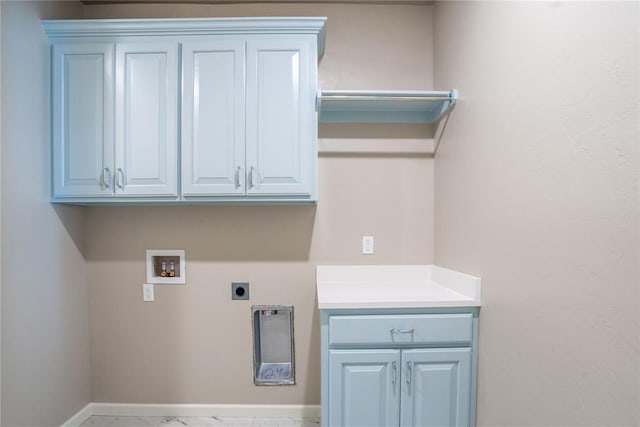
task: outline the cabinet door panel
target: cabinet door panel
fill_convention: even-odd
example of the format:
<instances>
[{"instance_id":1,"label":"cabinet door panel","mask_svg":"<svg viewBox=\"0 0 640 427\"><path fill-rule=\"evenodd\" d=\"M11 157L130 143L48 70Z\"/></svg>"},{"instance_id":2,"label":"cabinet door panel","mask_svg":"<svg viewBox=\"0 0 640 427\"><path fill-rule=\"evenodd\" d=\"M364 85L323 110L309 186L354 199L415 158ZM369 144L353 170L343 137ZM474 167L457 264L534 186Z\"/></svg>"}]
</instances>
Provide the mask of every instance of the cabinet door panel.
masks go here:
<instances>
[{"instance_id":1,"label":"cabinet door panel","mask_svg":"<svg viewBox=\"0 0 640 427\"><path fill-rule=\"evenodd\" d=\"M314 185L312 177L315 170L315 139L317 135L317 121L314 108L316 72L311 61L315 61L315 45L311 39L291 39L274 37L261 40L250 40L247 45L247 164L248 174L247 195L307 195L311 193Z\"/></svg>"},{"instance_id":2,"label":"cabinet door panel","mask_svg":"<svg viewBox=\"0 0 640 427\"><path fill-rule=\"evenodd\" d=\"M113 187L110 178L113 167L113 44L65 44L53 46L53 68L52 72L53 106L53 196L106 197L113 195Z\"/></svg>"},{"instance_id":3,"label":"cabinet door panel","mask_svg":"<svg viewBox=\"0 0 640 427\"><path fill-rule=\"evenodd\" d=\"M177 122L178 60L176 43L123 43L116 46L116 194L120 196L177 196Z\"/></svg>"},{"instance_id":4,"label":"cabinet door panel","mask_svg":"<svg viewBox=\"0 0 640 427\"><path fill-rule=\"evenodd\" d=\"M401 426L469 426L471 352L471 348L455 348L451 349L439 349L407 350L402 352L403 384L402 396Z\"/></svg>"},{"instance_id":5,"label":"cabinet door panel","mask_svg":"<svg viewBox=\"0 0 640 427\"><path fill-rule=\"evenodd\" d=\"M383 427L397 425L399 417L400 381L400 352L396 350L331 350L329 356L329 425L333 427L374 427L378 426Z\"/></svg>"},{"instance_id":6,"label":"cabinet door panel","mask_svg":"<svg viewBox=\"0 0 640 427\"><path fill-rule=\"evenodd\" d=\"M188 42L183 44L183 81L182 132L182 193L187 196L192 195L245 195L245 184L244 77L245 42L240 39L224 39L219 41Z\"/></svg>"}]
</instances>

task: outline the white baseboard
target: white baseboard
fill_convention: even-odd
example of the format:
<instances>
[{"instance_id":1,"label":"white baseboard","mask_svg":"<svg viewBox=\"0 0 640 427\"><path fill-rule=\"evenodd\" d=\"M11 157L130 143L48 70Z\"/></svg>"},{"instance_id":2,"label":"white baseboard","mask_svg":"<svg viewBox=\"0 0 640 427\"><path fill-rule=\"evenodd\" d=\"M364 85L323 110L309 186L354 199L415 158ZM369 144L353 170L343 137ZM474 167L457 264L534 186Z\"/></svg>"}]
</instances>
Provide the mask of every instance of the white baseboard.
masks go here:
<instances>
[{"instance_id":1,"label":"white baseboard","mask_svg":"<svg viewBox=\"0 0 640 427\"><path fill-rule=\"evenodd\" d=\"M79 427L81 424L92 416L92 403L89 403L83 408L74 415L60 427Z\"/></svg>"},{"instance_id":2,"label":"white baseboard","mask_svg":"<svg viewBox=\"0 0 640 427\"><path fill-rule=\"evenodd\" d=\"M93 415L102 416L204 416L254 418L255 417L274 418L285 418L290 417L299 418L303 417L320 418L320 405L258 405L236 404L148 404L90 403L64 423L61 427L78 427Z\"/></svg>"},{"instance_id":3,"label":"white baseboard","mask_svg":"<svg viewBox=\"0 0 640 427\"><path fill-rule=\"evenodd\" d=\"M108 403L91 403L92 415L123 416L206 416L229 417L259 417L272 418L301 417L320 417L320 405L261 405L239 404L130 404Z\"/></svg>"}]
</instances>

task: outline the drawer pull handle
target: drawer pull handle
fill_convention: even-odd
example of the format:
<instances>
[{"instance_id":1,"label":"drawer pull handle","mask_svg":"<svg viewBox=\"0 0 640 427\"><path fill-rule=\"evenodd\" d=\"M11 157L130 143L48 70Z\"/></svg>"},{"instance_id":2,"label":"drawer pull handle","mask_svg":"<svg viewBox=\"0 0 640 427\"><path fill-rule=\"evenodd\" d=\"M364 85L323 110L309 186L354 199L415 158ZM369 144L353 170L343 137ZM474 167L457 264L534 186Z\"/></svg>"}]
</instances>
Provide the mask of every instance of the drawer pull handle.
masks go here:
<instances>
[{"instance_id":1,"label":"drawer pull handle","mask_svg":"<svg viewBox=\"0 0 640 427\"><path fill-rule=\"evenodd\" d=\"M414 332L414 328L406 329L397 329L394 328L390 329L391 334L413 334Z\"/></svg>"}]
</instances>

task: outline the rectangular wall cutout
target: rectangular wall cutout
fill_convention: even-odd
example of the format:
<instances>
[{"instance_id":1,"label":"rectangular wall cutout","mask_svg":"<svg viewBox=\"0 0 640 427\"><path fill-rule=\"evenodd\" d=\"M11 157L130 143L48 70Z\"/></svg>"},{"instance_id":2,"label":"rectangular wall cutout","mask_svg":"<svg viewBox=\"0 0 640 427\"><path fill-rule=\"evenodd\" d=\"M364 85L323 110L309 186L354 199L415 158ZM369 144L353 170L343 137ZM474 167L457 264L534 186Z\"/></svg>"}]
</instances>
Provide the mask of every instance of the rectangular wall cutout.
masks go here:
<instances>
[{"instance_id":1,"label":"rectangular wall cutout","mask_svg":"<svg viewBox=\"0 0 640 427\"><path fill-rule=\"evenodd\" d=\"M184 250L147 250L147 282L155 284L186 284L186 262Z\"/></svg>"},{"instance_id":2,"label":"rectangular wall cutout","mask_svg":"<svg viewBox=\"0 0 640 427\"><path fill-rule=\"evenodd\" d=\"M293 306L252 306L254 353L254 384L259 385L291 385L295 384L293 324Z\"/></svg>"}]
</instances>

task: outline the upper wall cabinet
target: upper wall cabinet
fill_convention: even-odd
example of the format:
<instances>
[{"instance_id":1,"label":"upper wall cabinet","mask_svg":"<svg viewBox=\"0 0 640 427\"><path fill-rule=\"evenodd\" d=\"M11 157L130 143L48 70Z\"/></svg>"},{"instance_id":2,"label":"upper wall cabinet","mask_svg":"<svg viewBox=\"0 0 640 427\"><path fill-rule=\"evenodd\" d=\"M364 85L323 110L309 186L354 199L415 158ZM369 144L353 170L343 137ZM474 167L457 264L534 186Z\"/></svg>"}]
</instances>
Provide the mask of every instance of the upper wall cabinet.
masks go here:
<instances>
[{"instance_id":1,"label":"upper wall cabinet","mask_svg":"<svg viewBox=\"0 0 640 427\"><path fill-rule=\"evenodd\" d=\"M183 46L183 67L184 87L182 109L182 191L186 196L215 195L243 196L245 192L245 78L244 74L246 49L244 41L240 38L228 40L186 42Z\"/></svg>"},{"instance_id":2,"label":"upper wall cabinet","mask_svg":"<svg viewBox=\"0 0 640 427\"><path fill-rule=\"evenodd\" d=\"M326 18L221 18L217 19L104 20L42 21L52 44L52 201L81 204L104 203L208 203L247 202L288 203L316 201L317 115L315 108L317 88L317 63L324 50L324 27Z\"/></svg>"},{"instance_id":3,"label":"upper wall cabinet","mask_svg":"<svg viewBox=\"0 0 640 427\"><path fill-rule=\"evenodd\" d=\"M178 167L177 110L177 97L178 91L175 83L178 79L178 43L148 40L131 43L116 43L115 141L115 196L178 196L177 176Z\"/></svg>"},{"instance_id":4,"label":"upper wall cabinet","mask_svg":"<svg viewBox=\"0 0 640 427\"><path fill-rule=\"evenodd\" d=\"M114 194L112 179L114 168L114 80L114 45L107 43L87 43L85 44L61 44L53 46L52 57L52 81L53 99L52 112L53 168L53 197L108 197Z\"/></svg>"},{"instance_id":5,"label":"upper wall cabinet","mask_svg":"<svg viewBox=\"0 0 640 427\"><path fill-rule=\"evenodd\" d=\"M53 99L52 107L53 115L53 197L105 198L166 197L172 199L178 197L178 158L177 119L178 44L174 42L159 42L152 39L145 39L130 43L68 43L54 44L52 77Z\"/></svg>"},{"instance_id":6,"label":"upper wall cabinet","mask_svg":"<svg viewBox=\"0 0 640 427\"><path fill-rule=\"evenodd\" d=\"M315 93L310 91L316 80L316 40L310 36L290 37L268 35L258 38L230 38L214 43L203 41L184 43L183 50L184 86L182 112L182 174L183 196L194 201L199 197L224 196L244 196L251 200L282 197L308 199L315 194L316 122L313 104Z\"/></svg>"}]
</instances>

